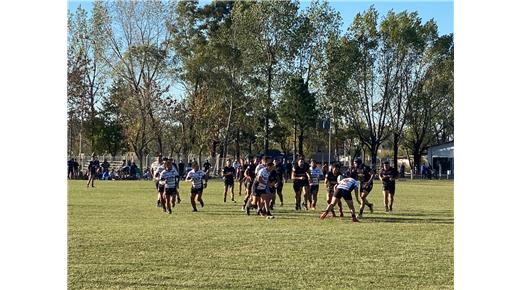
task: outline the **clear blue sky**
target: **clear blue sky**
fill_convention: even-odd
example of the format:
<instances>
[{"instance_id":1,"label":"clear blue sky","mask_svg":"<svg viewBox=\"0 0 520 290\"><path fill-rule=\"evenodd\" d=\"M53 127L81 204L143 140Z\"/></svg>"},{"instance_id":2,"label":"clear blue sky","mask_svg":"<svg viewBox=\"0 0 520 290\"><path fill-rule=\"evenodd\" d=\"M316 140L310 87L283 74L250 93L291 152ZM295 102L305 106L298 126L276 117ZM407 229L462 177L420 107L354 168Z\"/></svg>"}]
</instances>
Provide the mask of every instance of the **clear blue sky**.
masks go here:
<instances>
[{"instance_id":1,"label":"clear blue sky","mask_svg":"<svg viewBox=\"0 0 520 290\"><path fill-rule=\"evenodd\" d=\"M373 4L381 16L386 14L388 10L392 9L396 12L407 10L410 12L416 10L424 22L432 18L436 21L438 26L440 35L453 33L454 13L453 1L395 1L391 0L383 1L356 1L329 1L330 5L341 14L343 22L342 29L344 33L351 23L355 15L359 12L365 11ZM79 5L88 10L92 8L91 1L68 1L68 9L73 10ZM310 2L301 0L301 8L307 7ZM203 0L199 3L204 4L211 2L211 0Z\"/></svg>"}]
</instances>

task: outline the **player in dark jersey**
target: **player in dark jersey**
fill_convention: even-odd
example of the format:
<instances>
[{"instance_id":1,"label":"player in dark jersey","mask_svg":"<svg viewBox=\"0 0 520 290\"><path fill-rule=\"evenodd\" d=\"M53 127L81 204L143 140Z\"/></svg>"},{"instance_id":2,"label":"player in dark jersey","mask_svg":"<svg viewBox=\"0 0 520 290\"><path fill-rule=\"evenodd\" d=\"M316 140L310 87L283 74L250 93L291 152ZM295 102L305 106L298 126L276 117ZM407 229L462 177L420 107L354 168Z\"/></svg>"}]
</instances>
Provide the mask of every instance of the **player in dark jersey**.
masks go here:
<instances>
[{"instance_id":1,"label":"player in dark jersey","mask_svg":"<svg viewBox=\"0 0 520 290\"><path fill-rule=\"evenodd\" d=\"M235 170L231 165L231 161L229 158L226 162L226 166L223 168L223 172L224 186L225 186L224 191L224 202L228 201L227 200L227 196L228 190L229 188L231 191L231 199L234 203L235 202L234 197L234 182Z\"/></svg>"},{"instance_id":2,"label":"player in dark jersey","mask_svg":"<svg viewBox=\"0 0 520 290\"><path fill-rule=\"evenodd\" d=\"M255 177L255 171L258 164L258 159L256 156L254 159L250 160L249 164L246 169L245 172L245 177L246 193L244 199L244 204L242 208L243 212L247 210L248 215L249 213L249 205L253 188L253 185Z\"/></svg>"},{"instance_id":3,"label":"player in dark jersey","mask_svg":"<svg viewBox=\"0 0 520 290\"><path fill-rule=\"evenodd\" d=\"M244 184L245 172L247 165L243 157L240 159L239 174L239 179L238 177L239 185L239 196L241 196L241 194L242 188Z\"/></svg>"},{"instance_id":4,"label":"player in dark jersey","mask_svg":"<svg viewBox=\"0 0 520 290\"><path fill-rule=\"evenodd\" d=\"M67 178L69 179L73 179L74 175L74 160L71 158L67 163L68 170L67 173Z\"/></svg>"},{"instance_id":5,"label":"player in dark jersey","mask_svg":"<svg viewBox=\"0 0 520 290\"><path fill-rule=\"evenodd\" d=\"M331 171L328 171L325 177L324 183L327 191L327 204L331 204L334 193L334 189L337 183L338 179L340 175L340 168L339 164L334 164ZM341 200L339 200L338 203L340 217L344 216L342 204ZM336 215L333 207L331 210L333 217L336 217Z\"/></svg>"},{"instance_id":6,"label":"player in dark jersey","mask_svg":"<svg viewBox=\"0 0 520 290\"><path fill-rule=\"evenodd\" d=\"M152 175L158 195L157 198L157 207L161 207L162 205L162 195L164 191L164 183L160 183L159 181L160 173L165 169L164 165L168 158L164 157L162 157L159 155L156 160L152 163L151 167L151 171Z\"/></svg>"},{"instance_id":7,"label":"player in dark jersey","mask_svg":"<svg viewBox=\"0 0 520 290\"><path fill-rule=\"evenodd\" d=\"M94 181L96 178L97 174L99 174L100 164L100 163L96 155L94 154L92 154L92 159L89 163L88 167L89 179L87 185L87 189L91 184L91 187L94 187Z\"/></svg>"},{"instance_id":8,"label":"player in dark jersey","mask_svg":"<svg viewBox=\"0 0 520 290\"><path fill-rule=\"evenodd\" d=\"M330 204L329 203L327 207L324 212L319 217L323 220L338 202L342 198L344 198L351 212L352 222L360 222L356 217L355 210L352 199L352 192L357 186L357 181L350 177L343 178L340 175L338 182L335 186L333 197Z\"/></svg>"},{"instance_id":9,"label":"player in dark jersey","mask_svg":"<svg viewBox=\"0 0 520 290\"><path fill-rule=\"evenodd\" d=\"M196 205L196 199L200 203L201 207L205 207L202 198L203 189L207 187L208 178L208 174L201 170L196 162L192 162L193 169L187 173L186 181L191 181L192 184L191 189L191 202L194 213L198 211Z\"/></svg>"},{"instance_id":10,"label":"player in dark jersey","mask_svg":"<svg viewBox=\"0 0 520 290\"><path fill-rule=\"evenodd\" d=\"M280 207L283 207L283 196L284 174L284 166L276 159L274 159L274 167L272 171L272 173L274 172L273 176L275 177L275 181L274 188L275 186L275 191L271 192L273 193L273 199L272 206L274 206L276 200L276 196L277 194L280 200ZM276 190L276 195L274 194L275 192Z\"/></svg>"},{"instance_id":11,"label":"player in dark jersey","mask_svg":"<svg viewBox=\"0 0 520 290\"><path fill-rule=\"evenodd\" d=\"M355 164L351 171L351 177L359 182L360 199L361 199L360 205L360 209L359 213L358 218L362 217L365 205L367 206L372 214L373 211L373 204L368 201L367 197L372 189L373 187L373 180L375 176L374 171L369 167L363 164L362 159L356 159Z\"/></svg>"},{"instance_id":12,"label":"player in dark jersey","mask_svg":"<svg viewBox=\"0 0 520 290\"><path fill-rule=\"evenodd\" d=\"M303 163L303 167L305 171L307 174L307 178L303 181L303 185L302 192L304 198L304 202L302 204L305 210L308 210L310 206L311 201L310 184L310 164L305 161L305 156L302 154L300 158L304 161Z\"/></svg>"},{"instance_id":13,"label":"player in dark jersey","mask_svg":"<svg viewBox=\"0 0 520 290\"><path fill-rule=\"evenodd\" d=\"M394 197L395 191L395 180L397 179L398 175L397 171L392 167L391 168L388 161L385 161L381 170L379 174L379 178L383 184L383 190L384 200L385 212L391 212L393 208ZM390 203L389 201L390 198Z\"/></svg>"},{"instance_id":14,"label":"player in dark jersey","mask_svg":"<svg viewBox=\"0 0 520 290\"><path fill-rule=\"evenodd\" d=\"M297 210L301 210L302 201L301 200L302 191L308 183L309 177L309 173L304 164L304 158L300 157L297 164L293 169L292 174L293 183L293 187L295 194L295 203L296 201L295 208ZM303 205L306 206L306 204Z\"/></svg>"}]
</instances>

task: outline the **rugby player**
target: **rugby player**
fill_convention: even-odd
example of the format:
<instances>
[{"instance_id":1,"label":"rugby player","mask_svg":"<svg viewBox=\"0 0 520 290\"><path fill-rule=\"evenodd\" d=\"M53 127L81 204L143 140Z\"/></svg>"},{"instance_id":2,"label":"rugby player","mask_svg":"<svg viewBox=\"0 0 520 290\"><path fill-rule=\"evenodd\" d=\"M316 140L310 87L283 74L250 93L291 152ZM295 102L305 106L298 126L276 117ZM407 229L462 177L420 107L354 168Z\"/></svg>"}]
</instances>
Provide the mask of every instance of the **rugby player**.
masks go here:
<instances>
[{"instance_id":1,"label":"rugby player","mask_svg":"<svg viewBox=\"0 0 520 290\"><path fill-rule=\"evenodd\" d=\"M238 182L239 180L239 196L241 196L241 193L244 182L245 175L246 165L244 158L241 158L240 160L239 173Z\"/></svg>"},{"instance_id":2,"label":"rugby player","mask_svg":"<svg viewBox=\"0 0 520 290\"><path fill-rule=\"evenodd\" d=\"M291 178L293 179L293 187L295 194L295 210L301 210L302 203L301 198L303 188L308 184L309 175L308 170L305 169L303 157L300 157L297 164L293 169Z\"/></svg>"},{"instance_id":3,"label":"rugby player","mask_svg":"<svg viewBox=\"0 0 520 290\"><path fill-rule=\"evenodd\" d=\"M227 200L227 195L229 188L231 191L231 201L235 202L234 197L234 182L235 170L231 165L231 161L229 158L226 162L226 166L223 168L224 188L224 202L228 201Z\"/></svg>"},{"instance_id":4,"label":"rugby player","mask_svg":"<svg viewBox=\"0 0 520 290\"><path fill-rule=\"evenodd\" d=\"M308 201L310 209L315 210L317 202L317 197L319 189L319 181L321 174L322 176L322 172L317 166L315 160L311 160L310 177L310 189Z\"/></svg>"},{"instance_id":5,"label":"rugby player","mask_svg":"<svg viewBox=\"0 0 520 290\"><path fill-rule=\"evenodd\" d=\"M164 184L164 189L162 193L163 197L163 208L165 212L167 208L168 213L171 214L172 212L172 208L175 207L175 197L177 194L177 182L179 174L178 173L173 166L171 159L167 159L165 163L164 170L160 173L159 177L159 181Z\"/></svg>"},{"instance_id":6,"label":"rugby player","mask_svg":"<svg viewBox=\"0 0 520 290\"><path fill-rule=\"evenodd\" d=\"M258 164L258 157L256 157L252 160L250 160L249 164L246 169L245 173L246 193L244 199L244 204L242 208L243 212L247 210L247 214L249 214L249 205L252 193L254 180L255 180L255 174L256 168Z\"/></svg>"},{"instance_id":7,"label":"rugby player","mask_svg":"<svg viewBox=\"0 0 520 290\"><path fill-rule=\"evenodd\" d=\"M334 189L340 175L340 165L338 164L334 164L331 171L328 171L325 177L324 183L327 191L327 204L331 204L334 193ZM338 203L340 217L344 216L342 204L341 200L339 200ZM332 214L333 217L337 217L336 216L335 212L333 207L331 210Z\"/></svg>"},{"instance_id":8,"label":"rugby player","mask_svg":"<svg viewBox=\"0 0 520 290\"><path fill-rule=\"evenodd\" d=\"M388 161L383 162L383 167L379 174L379 178L383 184L383 190L384 200L385 212L391 212L393 208L394 197L395 191L395 181L398 176L397 172L392 166L391 168Z\"/></svg>"},{"instance_id":9,"label":"rugby player","mask_svg":"<svg viewBox=\"0 0 520 290\"><path fill-rule=\"evenodd\" d=\"M93 152L92 156L92 160L90 161L88 166L89 178L87 185L87 189L91 184L91 187L94 187L94 180L96 179L96 175L99 173L100 163L96 155Z\"/></svg>"},{"instance_id":10,"label":"rugby player","mask_svg":"<svg viewBox=\"0 0 520 290\"><path fill-rule=\"evenodd\" d=\"M200 203L201 207L204 207L204 203L202 199L203 188L207 187L208 178L208 174L203 171L199 169L197 162L193 162L192 165L193 169L187 173L186 181L191 181L192 184L191 189L191 204L194 212L198 212L195 201L196 199Z\"/></svg>"},{"instance_id":11,"label":"rugby player","mask_svg":"<svg viewBox=\"0 0 520 290\"><path fill-rule=\"evenodd\" d=\"M369 167L363 164L362 159L355 159L355 165L352 169L351 173L351 177L359 182L359 189L361 201L360 204L360 208L358 218L362 217L365 206L366 205L369 209L372 214L373 210L373 204L368 201L367 197L372 189L373 187L373 180L375 176L374 171Z\"/></svg>"},{"instance_id":12,"label":"rugby player","mask_svg":"<svg viewBox=\"0 0 520 290\"><path fill-rule=\"evenodd\" d=\"M273 163L269 162L259 170L256 176L257 185L253 194L253 198L252 205L257 208L257 213L272 219L272 215L270 211L271 192L269 190L269 180L270 172L273 168Z\"/></svg>"},{"instance_id":13,"label":"rugby player","mask_svg":"<svg viewBox=\"0 0 520 290\"><path fill-rule=\"evenodd\" d=\"M156 189L158 193L157 202L157 207L161 207L162 199L162 194L164 190L164 183L160 183L159 180L160 175L163 170L164 172L164 165L168 158L164 157L163 159L160 154L154 163L153 162L151 167L152 173L152 175L155 182Z\"/></svg>"},{"instance_id":14,"label":"rugby player","mask_svg":"<svg viewBox=\"0 0 520 290\"><path fill-rule=\"evenodd\" d=\"M276 193L278 196L280 200L280 207L283 207L283 195L284 175L284 167L282 163L279 163L277 159L274 159L274 167L272 171L272 173L274 172L273 176L277 177L276 178L275 185L274 185ZM273 193L273 197L272 206L274 206L276 200L276 196L274 190Z\"/></svg>"},{"instance_id":15,"label":"rugby player","mask_svg":"<svg viewBox=\"0 0 520 290\"><path fill-rule=\"evenodd\" d=\"M356 212L353 204L352 197L352 192L357 186L357 181L350 177L343 178L340 175L338 183L335 186L334 193L331 202L320 216L320 219L324 219L337 203L343 198L344 198L351 212L352 222L360 222L356 217Z\"/></svg>"}]
</instances>

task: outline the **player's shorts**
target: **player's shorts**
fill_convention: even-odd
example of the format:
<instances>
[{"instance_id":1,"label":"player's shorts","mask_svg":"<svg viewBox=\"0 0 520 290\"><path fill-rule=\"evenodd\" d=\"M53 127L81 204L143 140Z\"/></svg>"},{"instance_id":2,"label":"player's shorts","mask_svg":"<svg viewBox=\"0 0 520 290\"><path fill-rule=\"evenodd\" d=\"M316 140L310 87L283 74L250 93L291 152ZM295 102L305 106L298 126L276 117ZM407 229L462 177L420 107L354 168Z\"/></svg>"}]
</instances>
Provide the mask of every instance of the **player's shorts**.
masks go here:
<instances>
[{"instance_id":1,"label":"player's shorts","mask_svg":"<svg viewBox=\"0 0 520 290\"><path fill-rule=\"evenodd\" d=\"M333 196L339 199L344 198L347 200L352 200L352 197L351 190L339 189L338 190Z\"/></svg>"},{"instance_id":2,"label":"player's shorts","mask_svg":"<svg viewBox=\"0 0 520 290\"><path fill-rule=\"evenodd\" d=\"M158 184L157 189L158 187L158 192L161 193L163 193L165 190L165 185L162 185Z\"/></svg>"},{"instance_id":3,"label":"player's shorts","mask_svg":"<svg viewBox=\"0 0 520 290\"><path fill-rule=\"evenodd\" d=\"M304 186L304 182L299 180L297 181L295 180L293 184L293 188L295 192L301 191Z\"/></svg>"},{"instance_id":4,"label":"player's shorts","mask_svg":"<svg viewBox=\"0 0 520 290\"><path fill-rule=\"evenodd\" d=\"M192 186L191 190L191 194L198 194L199 196L202 195L203 191L203 190L202 186L201 188L193 188Z\"/></svg>"},{"instance_id":5,"label":"player's shorts","mask_svg":"<svg viewBox=\"0 0 520 290\"><path fill-rule=\"evenodd\" d=\"M319 185L313 185L311 186L310 187L310 193L313 194L317 194L319 190Z\"/></svg>"},{"instance_id":6,"label":"player's shorts","mask_svg":"<svg viewBox=\"0 0 520 290\"><path fill-rule=\"evenodd\" d=\"M248 192L252 192L252 188L253 182L245 180L247 181L245 181L246 185L246 189Z\"/></svg>"},{"instance_id":7,"label":"player's shorts","mask_svg":"<svg viewBox=\"0 0 520 290\"><path fill-rule=\"evenodd\" d=\"M225 179L224 182L225 186L233 186L234 182L234 180L232 179Z\"/></svg>"},{"instance_id":8,"label":"player's shorts","mask_svg":"<svg viewBox=\"0 0 520 290\"><path fill-rule=\"evenodd\" d=\"M165 190L165 194L169 196L173 196L177 195L177 189L175 188L166 188Z\"/></svg>"},{"instance_id":9,"label":"player's shorts","mask_svg":"<svg viewBox=\"0 0 520 290\"><path fill-rule=\"evenodd\" d=\"M327 192L329 195L333 195L334 193L334 186L330 187L327 188Z\"/></svg>"},{"instance_id":10,"label":"player's shorts","mask_svg":"<svg viewBox=\"0 0 520 290\"><path fill-rule=\"evenodd\" d=\"M395 182L390 182L392 183L383 183L383 190L385 191L389 191L389 193L394 194L395 194Z\"/></svg>"},{"instance_id":11,"label":"player's shorts","mask_svg":"<svg viewBox=\"0 0 520 290\"><path fill-rule=\"evenodd\" d=\"M309 185L309 180L307 179L305 180L303 180L302 183L304 187L310 186Z\"/></svg>"},{"instance_id":12,"label":"player's shorts","mask_svg":"<svg viewBox=\"0 0 520 290\"><path fill-rule=\"evenodd\" d=\"M267 194L268 193L266 189L260 189L256 188L253 194L254 196L258 197L264 194Z\"/></svg>"},{"instance_id":13,"label":"player's shorts","mask_svg":"<svg viewBox=\"0 0 520 290\"><path fill-rule=\"evenodd\" d=\"M360 191L368 193L370 193L373 187L373 183L368 184L366 183L360 183L363 185L360 187Z\"/></svg>"}]
</instances>

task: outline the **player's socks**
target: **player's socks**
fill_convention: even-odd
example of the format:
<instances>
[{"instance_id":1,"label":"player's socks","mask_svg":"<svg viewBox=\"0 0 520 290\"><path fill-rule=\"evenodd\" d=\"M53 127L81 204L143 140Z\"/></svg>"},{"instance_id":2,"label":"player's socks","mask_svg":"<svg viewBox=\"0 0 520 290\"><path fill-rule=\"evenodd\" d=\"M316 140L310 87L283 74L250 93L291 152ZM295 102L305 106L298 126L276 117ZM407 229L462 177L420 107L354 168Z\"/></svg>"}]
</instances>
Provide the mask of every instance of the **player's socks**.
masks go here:
<instances>
[{"instance_id":1,"label":"player's socks","mask_svg":"<svg viewBox=\"0 0 520 290\"><path fill-rule=\"evenodd\" d=\"M334 210L330 211L332 212L332 217L336 217L336 214Z\"/></svg>"},{"instance_id":2,"label":"player's socks","mask_svg":"<svg viewBox=\"0 0 520 290\"><path fill-rule=\"evenodd\" d=\"M321 220L325 219L328 214L328 211L325 211L320 214L320 218Z\"/></svg>"}]
</instances>

